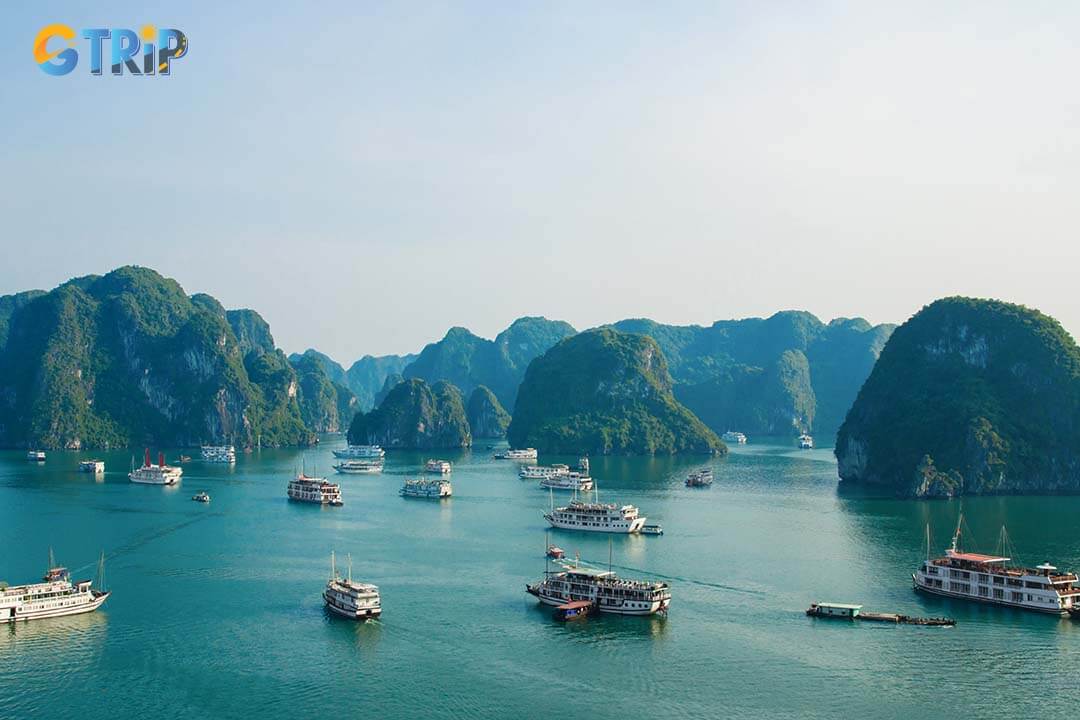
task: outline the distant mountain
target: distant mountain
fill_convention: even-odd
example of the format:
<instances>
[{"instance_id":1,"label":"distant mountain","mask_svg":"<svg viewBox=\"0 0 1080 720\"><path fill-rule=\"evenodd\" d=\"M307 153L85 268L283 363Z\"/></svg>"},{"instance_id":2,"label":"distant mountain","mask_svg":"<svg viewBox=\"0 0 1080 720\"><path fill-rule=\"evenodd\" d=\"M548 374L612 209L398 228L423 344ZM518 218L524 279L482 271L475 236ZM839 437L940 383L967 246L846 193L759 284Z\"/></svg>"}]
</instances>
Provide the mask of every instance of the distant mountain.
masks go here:
<instances>
[{"instance_id":1,"label":"distant mountain","mask_svg":"<svg viewBox=\"0 0 1080 720\"><path fill-rule=\"evenodd\" d=\"M289 360L294 366L304 358L309 358L318 363L324 373L331 382L348 387L349 385L345 369L338 363L328 356L312 348L308 348L303 354L294 353L289 355Z\"/></svg>"},{"instance_id":2,"label":"distant mountain","mask_svg":"<svg viewBox=\"0 0 1080 720\"><path fill-rule=\"evenodd\" d=\"M348 433L349 442L355 444L377 444L390 448L431 449L469 447L473 442L460 390L449 383L439 382L429 386L425 381L413 378L394 387L379 406L367 413L355 415Z\"/></svg>"},{"instance_id":3,"label":"distant mountain","mask_svg":"<svg viewBox=\"0 0 1080 720\"><path fill-rule=\"evenodd\" d=\"M485 386L481 385L475 388L470 395L466 404L466 413L473 437L494 438L504 437L511 418L505 410L492 391Z\"/></svg>"},{"instance_id":4,"label":"distant mountain","mask_svg":"<svg viewBox=\"0 0 1080 720\"><path fill-rule=\"evenodd\" d=\"M717 436L674 397L667 362L657 342L650 337L603 328L578 334L559 343L529 365L518 395L518 403L508 430L509 443L515 447L533 446L545 452L609 454L650 454L726 452L726 448Z\"/></svg>"},{"instance_id":5,"label":"distant mountain","mask_svg":"<svg viewBox=\"0 0 1080 720\"><path fill-rule=\"evenodd\" d=\"M1032 309L997 301L954 297L940 300L922 309L891 336L840 429L836 449L840 478L846 483L878 487L896 495L918 497L1005 493L1080 493L1080 348L1057 321Z\"/></svg>"},{"instance_id":6,"label":"distant mountain","mask_svg":"<svg viewBox=\"0 0 1080 720\"><path fill-rule=\"evenodd\" d=\"M515 321L492 341L481 338L462 327L452 327L440 341L427 345L415 360L402 370L404 378L422 378L430 382L444 380L454 384L467 394L480 385L489 387L505 408L513 408L520 383L530 362L561 340L575 333L574 328L567 323L539 317L524 317Z\"/></svg>"},{"instance_id":7,"label":"distant mountain","mask_svg":"<svg viewBox=\"0 0 1080 720\"><path fill-rule=\"evenodd\" d=\"M360 408L365 411L369 410L376 405L375 397L383 387L389 375L401 375L405 367L416 359L417 355L411 354L401 356L397 355L373 356L367 355L354 362L346 372L346 380L345 385L356 395Z\"/></svg>"},{"instance_id":8,"label":"distant mountain","mask_svg":"<svg viewBox=\"0 0 1080 720\"><path fill-rule=\"evenodd\" d=\"M290 362L298 376L298 400L302 418L306 426L316 432L325 433L341 432L347 429L354 415L359 409L355 396L348 388L333 381L326 371L323 356L310 350L303 355L292 354Z\"/></svg>"},{"instance_id":9,"label":"distant mountain","mask_svg":"<svg viewBox=\"0 0 1080 720\"><path fill-rule=\"evenodd\" d=\"M751 435L779 435L812 431L830 442L894 326L886 325L872 326L863 319L837 319L827 325L808 312L786 310L767 318L719 321L708 327L663 325L647 319L622 320L611 326L619 331L651 336L661 347L670 364L675 396L717 433L736 429Z\"/></svg>"},{"instance_id":10,"label":"distant mountain","mask_svg":"<svg viewBox=\"0 0 1080 720\"><path fill-rule=\"evenodd\" d=\"M297 379L283 352L274 348L268 325L253 310L227 311L208 295L187 296L179 284L143 267L123 267L105 275L76 278L49 292L23 294L0 299L0 317L6 324L5 342L0 347L0 445L69 448L138 445L193 445L201 442L228 441L242 446L308 443L313 437L301 420L297 398Z\"/></svg>"}]
</instances>

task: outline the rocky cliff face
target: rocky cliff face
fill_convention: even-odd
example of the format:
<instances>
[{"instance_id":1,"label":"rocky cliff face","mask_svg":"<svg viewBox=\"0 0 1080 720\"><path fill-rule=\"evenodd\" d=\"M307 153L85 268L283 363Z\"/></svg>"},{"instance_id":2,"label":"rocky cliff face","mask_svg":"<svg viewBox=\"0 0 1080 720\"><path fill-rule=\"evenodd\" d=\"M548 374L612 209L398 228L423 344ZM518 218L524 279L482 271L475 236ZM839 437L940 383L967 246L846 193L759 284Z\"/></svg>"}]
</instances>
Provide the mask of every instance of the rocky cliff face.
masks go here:
<instances>
[{"instance_id":1,"label":"rocky cliff face","mask_svg":"<svg viewBox=\"0 0 1080 720\"><path fill-rule=\"evenodd\" d=\"M967 494L1080 492L1080 348L1056 321L1031 309L996 301L949 297L925 308L894 332L841 427L836 449L840 478L846 483L872 485L901 496L934 497Z\"/></svg>"},{"instance_id":2,"label":"rocky cliff face","mask_svg":"<svg viewBox=\"0 0 1080 720\"><path fill-rule=\"evenodd\" d=\"M303 426L296 403L296 378L280 351L267 351L265 342L250 341L247 354L218 302L207 296L187 297L177 283L144 268L124 267L103 276L79 278L18 304L8 318L7 342L0 348L0 445L57 448L120 446L131 444L195 445L201 441L229 441L239 445L304 443L311 437ZM264 322L246 310L244 321L253 327Z\"/></svg>"},{"instance_id":3,"label":"rocky cliff face","mask_svg":"<svg viewBox=\"0 0 1080 720\"><path fill-rule=\"evenodd\" d=\"M354 418L348 434L349 442L356 444L378 444L390 448L429 449L469 447L473 441L466 416L461 392L450 383L438 382L429 386L424 380L412 379L393 388L379 406L366 414L359 414Z\"/></svg>"},{"instance_id":4,"label":"rocky cliff face","mask_svg":"<svg viewBox=\"0 0 1080 720\"><path fill-rule=\"evenodd\" d=\"M467 416L473 437L492 438L500 438L505 436L507 428L510 422L510 417L491 390L481 385L474 389L470 395L467 404Z\"/></svg>"},{"instance_id":5,"label":"rocky cliff face","mask_svg":"<svg viewBox=\"0 0 1080 720\"><path fill-rule=\"evenodd\" d=\"M507 433L512 447L533 446L547 452L594 454L664 454L682 452L701 453L726 452L724 444L696 416L674 398L666 360L655 340L646 336L622 333L609 328L585 332L565 340L531 363L518 393L518 403Z\"/></svg>"}]
</instances>

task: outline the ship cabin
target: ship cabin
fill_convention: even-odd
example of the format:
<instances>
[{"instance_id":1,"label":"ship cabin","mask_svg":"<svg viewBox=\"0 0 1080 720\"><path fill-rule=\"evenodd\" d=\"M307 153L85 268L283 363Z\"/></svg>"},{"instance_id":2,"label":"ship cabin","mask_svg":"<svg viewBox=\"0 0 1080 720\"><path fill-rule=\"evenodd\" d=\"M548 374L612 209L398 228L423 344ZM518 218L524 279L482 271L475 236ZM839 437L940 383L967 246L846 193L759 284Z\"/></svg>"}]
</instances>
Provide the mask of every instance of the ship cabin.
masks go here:
<instances>
[{"instance_id":1,"label":"ship cabin","mask_svg":"<svg viewBox=\"0 0 1080 720\"><path fill-rule=\"evenodd\" d=\"M821 617L830 617L850 619L854 619L858 617L863 606L855 604L836 603L830 602L812 603L807 614L814 615Z\"/></svg>"}]
</instances>

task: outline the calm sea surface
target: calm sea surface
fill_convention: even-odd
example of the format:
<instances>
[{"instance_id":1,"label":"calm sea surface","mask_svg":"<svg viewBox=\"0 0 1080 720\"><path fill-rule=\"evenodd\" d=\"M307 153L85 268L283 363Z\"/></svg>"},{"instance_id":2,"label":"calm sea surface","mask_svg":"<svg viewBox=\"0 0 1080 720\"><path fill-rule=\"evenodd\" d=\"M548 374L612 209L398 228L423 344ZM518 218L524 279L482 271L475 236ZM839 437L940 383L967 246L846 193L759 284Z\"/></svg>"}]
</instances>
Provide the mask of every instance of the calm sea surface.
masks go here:
<instances>
[{"instance_id":1,"label":"calm sea surface","mask_svg":"<svg viewBox=\"0 0 1080 720\"><path fill-rule=\"evenodd\" d=\"M105 550L107 583L114 593L101 611L73 618L0 626L0 718L57 718L75 713L108 718L393 718L712 717L784 718L1063 717L1080 703L1080 621L915 596L909 575L925 554L925 523L933 528L935 552L947 545L960 503L900 501L838 495L832 452L753 443L713 462L717 482L709 489L687 489L681 481L700 459L592 459L602 500L635 504L667 531L663 537L613 537L614 569L622 575L668 579L674 596L669 618L597 617L560 625L523 590L543 573L547 493L517 477L516 463L492 460L483 440L472 453L452 453L454 498L442 502L399 498L397 488L425 459L419 453L391 452L383 476L341 476L345 507L324 508L287 502L284 485L301 461L328 472L338 438L311 452L268 450L240 456L234 468L190 462L179 488L144 487L127 482L130 451L104 453L108 471L102 481L76 472L77 461L91 454L51 452L45 465L28 464L17 451L0 453L0 578L14 584L40 578L49 548L80 577L93 577L99 552ZM981 550L991 550L1004 522L1022 561L1080 569L1079 497L966 499L964 513ZM353 557L353 577L380 585L385 610L381 621L361 625L328 615L320 601L332 549ZM956 617L955 629L895 627L809 619L802 613L813 600L855 601L875 610ZM552 530L551 541L597 565L608 564L608 537ZM209 506L189 500L200 489L213 495Z\"/></svg>"}]
</instances>

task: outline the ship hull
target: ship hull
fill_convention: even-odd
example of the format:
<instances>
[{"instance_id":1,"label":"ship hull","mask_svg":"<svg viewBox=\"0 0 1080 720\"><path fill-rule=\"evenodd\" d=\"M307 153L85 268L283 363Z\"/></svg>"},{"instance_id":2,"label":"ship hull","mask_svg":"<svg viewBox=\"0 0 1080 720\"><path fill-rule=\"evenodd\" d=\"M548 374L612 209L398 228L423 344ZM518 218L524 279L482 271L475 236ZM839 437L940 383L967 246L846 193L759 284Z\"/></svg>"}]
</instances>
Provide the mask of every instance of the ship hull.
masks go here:
<instances>
[{"instance_id":1,"label":"ship hull","mask_svg":"<svg viewBox=\"0 0 1080 720\"><path fill-rule=\"evenodd\" d=\"M19 621L37 620L82 614L95 611L104 603L111 593L106 592L98 595L91 601L81 605L72 607L45 609L20 613L16 607L14 616L9 613L5 616L0 618L0 622L8 624Z\"/></svg>"},{"instance_id":2,"label":"ship hull","mask_svg":"<svg viewBox=\"0 0 1080 720\"><path fill-rule=\"evenodd\" d=\"M576 524L564 523L545 514L545 517L553 528L562 530L586 532L593 532L615 534L633 534L640 533L642 528L645 524L646 518L638 518L627 525L586 526L582 524Z\"/></svg>"},{"instance_id":3,"label":"ship hull","mask_svg":"<svg viewBox=\"0 0 1080 720\"><path fill-rule=\"evenodd\" d=\"M954 599L975 602L981 604L1012 608L1054 616L1065 616L1069 614L1069 610L1037 607L1013 602L1007 600L976 596L953 592L942 588L931 588L920 584L913 574L913 589L917 592Z\"/></svg>"},{"instance_id":4,"label":"ship hull","mask_svg":"<svg viewBox=\"0 0 1080 720\"><path fill-rule=\"evenodd\" d=\"M622 606L606 605L596 603L595 609L599 612L632 616L647 616L655 614L667 609L667 602L651 602L648 607L640 608L627 608ZM542 604L556 607L563 605L572 600L583 600L591 602L596 602L593 598L581 597L564 598L546 595L541 592L532 592Z\"/></svg>"}]
</instances>

